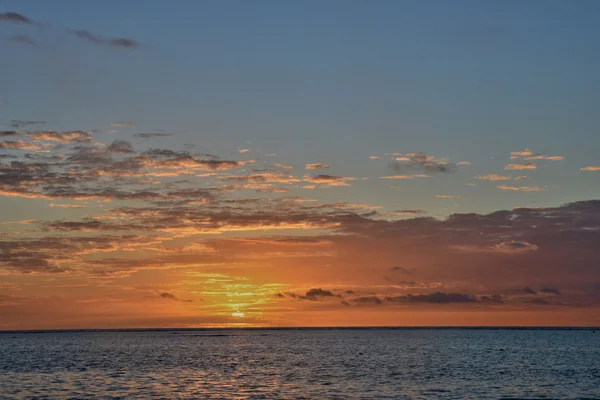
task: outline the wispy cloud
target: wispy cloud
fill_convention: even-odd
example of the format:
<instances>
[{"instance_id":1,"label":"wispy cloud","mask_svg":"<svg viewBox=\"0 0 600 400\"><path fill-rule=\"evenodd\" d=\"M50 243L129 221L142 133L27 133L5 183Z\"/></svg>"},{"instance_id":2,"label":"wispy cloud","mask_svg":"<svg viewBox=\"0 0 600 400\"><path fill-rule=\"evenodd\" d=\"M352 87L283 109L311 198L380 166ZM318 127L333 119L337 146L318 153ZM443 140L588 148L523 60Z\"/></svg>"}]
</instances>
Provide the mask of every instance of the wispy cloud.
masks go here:
<instances>
[{"instance_id":1,"label":"wispy cloud","mask_svg":"<svg viewBox=\"0 0 600 400\"><path fill-rule=\"evenodd\" d=\"M47 122L46 121L30 120L11 120L9 124L10 127L15 128L19 128L31 125L42 124L46 124Z\"/></svg>"},{"instance_id":2,"label":"wispy cloud","mask_svg":"<svg viewBox=\"0 0 600 400\"><path fill-rule=\"evenodd\" d=\"M0 22L9 22L25 24L32 24L33 22L32 20L25 16L21 14L14 12L6 12L4 13L0 13Z\"/></svg>"},{"instance_id":3,"label":"wispy cloud","mask_svg":"<svg viewBox=\"0 0 600 400\"><path fill-rule=\"evenodd\" d=\"M330 167L326 164L318 163L312 163L310 164L306 164L305 168L308 170L323 169L327 169Z\"/></svg>"},{"instance_id":4,"label":"wispy cloud","mask_svg":"<svg viewBox=\"0 0 600 400\"><path fill-rule=\"evenodd\" d=\"M36 42L30 37L27 35L20 34L18 35L14 35L10 37L9 36L9 40L15 43L31 46L36 46Z\"/></svg>"},{"instance_id":5,"label":"wispy cloud","mask_svg":"<svg viewBox=\"0 0 600 400\"><path fill-rule=\"evenodd\" d=\"M535 169L537 168L535 164L531 163L515 163L511 164L507 164L504 168L506 170L520 170L531 169Z\"/></svg>"},{"instance_id":6,"label":"wispy cloud","mask_svg":"<svg viewBox=\"0 0 600 400\"><path fill-rule=\"evenodd\" d=\"M580 169L582 171L600 171L600 165L596 166L587 166Z\"/></svg>"},{"instance_id":7,"label":"wispy cloud","mask_svg":"<svg viewBox=\"0 0 600 400\"><path fill-rule=\"evenodd\" d=\"M487 175L483 175L475 176L476 179L482 180L499 181L510 180L511 178L507 176L495 174L489 174Z\"/></svg>"},{"instance_id":8,"label":"wispy cloud","mask_svg":"<svg viewBox=\"0 0 600 400\"><path fill-rule=\"evenodd\" d=\"M120 122L116 122L110 124L112 125L109 126L116 127L131 127L135 126L135 123L131 121L124 121Z\"/></svg>"},{"instance_id":9,"label":"wispy cloud","mask_svg":"<svg viewBox=\"0 0 600 400\"><path fill-rule=\"evenodd\" d=\"M506 191L515 191L534 192L541 191L545 190L541 187L537 186L520 186L518 187L516 186L500 185L496 188Z\"/></svg>"},{"instance_id":10,"label":"wispy cloud","mask_svg":"<svg viewBox=\"0 0 600 400\"><path fill-rule=\"evenodd\" d=\"M70 32L80 39L86 42L99 45L105 45L115 47L128 48L132 49L133 48L139 47L139 43L136 41L131 39L121 38L106 39L96 34L94 34L86 30L74 30Z\"/></svg>"}]
</instances>

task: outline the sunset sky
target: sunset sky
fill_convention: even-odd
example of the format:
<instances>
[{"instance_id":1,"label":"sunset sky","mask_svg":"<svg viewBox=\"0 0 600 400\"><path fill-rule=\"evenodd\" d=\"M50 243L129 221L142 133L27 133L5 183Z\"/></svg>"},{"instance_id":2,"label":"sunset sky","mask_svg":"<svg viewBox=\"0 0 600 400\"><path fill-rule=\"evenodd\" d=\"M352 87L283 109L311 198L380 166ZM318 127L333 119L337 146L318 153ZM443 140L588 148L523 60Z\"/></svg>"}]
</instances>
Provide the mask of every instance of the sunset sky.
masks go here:
<instances>
[{"instance_id":1,"label":"sunset sky","mask_svg":"<svg viewBox=\"0 0 600 400\"><path fill-rule=\"evenodd\" d=\"M101 2L4 0L0 8L0 329L301 326L528 325L600 325L600 1L529 1L255 1Z\"/></svg>"}]
</instances>

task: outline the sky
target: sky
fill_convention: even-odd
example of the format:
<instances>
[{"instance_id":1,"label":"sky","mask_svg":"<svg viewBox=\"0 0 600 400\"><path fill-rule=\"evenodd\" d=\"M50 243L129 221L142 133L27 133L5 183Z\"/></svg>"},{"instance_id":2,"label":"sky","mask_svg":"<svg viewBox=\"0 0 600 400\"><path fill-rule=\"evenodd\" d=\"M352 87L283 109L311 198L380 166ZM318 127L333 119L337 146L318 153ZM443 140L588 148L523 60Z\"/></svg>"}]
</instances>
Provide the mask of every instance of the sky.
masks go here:
<instances>
[{"instance_id":1,"label":"sky","mask_svg":"<svg viewBox=\"0 0 600 400\"><path fill-rule=\"evenodd\" d=\"M199 327L529 325L600 326L600 112L599 2L593 1L312 1L103 2L2 0L0 8L0 329Z\"/></svg>"}]
</instances>

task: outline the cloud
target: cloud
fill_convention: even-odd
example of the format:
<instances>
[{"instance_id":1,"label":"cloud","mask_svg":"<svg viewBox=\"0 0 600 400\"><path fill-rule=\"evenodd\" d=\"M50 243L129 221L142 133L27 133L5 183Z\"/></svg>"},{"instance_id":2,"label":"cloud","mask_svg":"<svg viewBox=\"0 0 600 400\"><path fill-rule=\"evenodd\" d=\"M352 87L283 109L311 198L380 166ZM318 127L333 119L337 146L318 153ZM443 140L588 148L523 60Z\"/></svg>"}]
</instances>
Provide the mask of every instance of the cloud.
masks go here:
<instances>
[{"instance_id":1,"label":"cloud","mask_svg":"<svg viewBox=\"0 0 600 400\"><path fill-rule=\"evenodd\" d=\"M541 191L545 190L541 187L537 186L520 186L520 187L504 185L500 185L496 187L504 191L515 191L534 192Z\"/></svg>"},{"instance_id":2,"label":"cloud","mask_svg":"<svg viewBox=\"0 0 600 400\"><path fill-rule=\"evenodd\" d=\"M131 39L121 38L116 38L108 41L109 45L114 47L133 48L139 47L139 43L136 41Z\"/></svg>"},{"instance_id":3,"label":"cloud","mask_svg":"<svg viewBox=\"0 0 600 400\"><path fill-rule=\"evenodd\" d=\"M367 178L357 178L338 176L320 174L318 175L304 175L303 179L304 181L321 185L325 187L350 186L349 181L365 179Z\"/></svg>"},{"instance_id":4,"label":"cloud","mask_svg":"<svg viewBox=\"0 0 600 400\"><path fill-rule=\"evenodd\" d=\"M134 40L123 38L105 39L98 35L92 33L86 30L75 30L70 32L80 39L89 43L100 45L105 45L114 47L131 48L135 48L139 46L138 42Z\"/></svg>"},{"instance_id":5,"label":"cloud","mask_svg":"<svg viewBox=\"0 0 600 400\"><path fill-rule=\"evenodd\" d=\"M510 152L510 159L521 159L529 161L542 160L553 161L557 161L565 159L563 156L558 156L556 155L552 156L541 154L534 154L531 149L525 149L521 151Z\"/></svg>"},{"instance_id":6,"label":"cloud","mask_svg":"<svg viewBox=\"0 0 600 400\"><path fill-rule=\"evenodd\" d=\"M4 13L0 13L0 22L9 22L27 24L33 24L32 20L25 16L21 14L14 12L8 12Z\"/></svg>"},{"instance_id":7,"label":"cloud","mask_svg":"<svg viewBox=\"0 0 600 400\"><path fill-rule=\"evenodd\" d=\"M392 218L404 216L412 216L421 214L425 214L428 212L427 211L420 209L407 209L405 210L394 210L390 212L386 212L381 214L380 215L387 218Z\"/></svg>"},{"instance_id":8,"label":"cloud","mask_svg":"<svg viewBox=\"0 0 600 400\"><path fill-rule=\"evenodd\" d=\"M396 158L389 164L389 168L399 175L401 173L408 170L423 170L426 174L445 173L453 173L457 171L457 164L451 163L444 159L438 159L425 153L419 152L417 153L408 153Z\"/></svg>"},{"instance_id":9,"label":"cloud","mask_svg":"<svg viewBox=\"0 0 600 400\"><path fill-rule=\"evenodd\" d=\"M270 164L269 167L274 168L290 170L294 168L291 166L279 163L273 163L275 164Z\"/></svg>"},{"instance_id":10,"label":"cloud","mask_svg":"<svg viewBox=\"0 0 600 400\"><path fill-rule=\"evenodd\" d=\"M146 139L150 138L159 137L166 137L173 136L173 134L171 133L139 133L132 135L135 137L146 138Z\"/></svg>"},{"instance_id":11,"label":"cloud","mask_svg":"<svg viewBox=\"0 0 600 400\"><path fill-rule=\"evenodd\" d=\"M46 121L26 120L11 120L9 124L10 127L15 128L19 128L31 125L42 124L46 124L47 122Z\"/></svg>"},{"instance_id":12,"label":"cloud","mask_svg":"<svg viewBox=\"0 0 600 400\"><path fill-rule=\"evenodd\" d=\"M436 198L443 199L458 199L462 198L460 196L446 195L436 195Z\"/></svg>"},{"instance_id":13,"label":"cloud","mask_svg":"<svg viewBox=\"0 0 600 400\"><path fill-rule=\"evenodd\" d=\"M467 161L463 161L459 162L456 164L457 166L466 165L471 165L471 162Z\"/></svg>"},{"instance_id":14,"label":"cloud","mask_svg":"<svg viewBox=\"0 0 600 400\"><path fill-rule=\"evenodd\" d=\"M305 295L308 299L312 300L316 300L317 298L324 297L331 297L335 296L331 291L322 289L320 288L313 288L309 290L308 290Z\"/></svg>"},{"instance_id":15,"label":"cloud","mask_svg":"<svg viewBox=\"0 0 600 400\"><path fill-rule=\"evenodd\" d=\"M9 40L15 43L31 46L36 46L36 44L34 40L30 37L29 36L20 34L21 35L14 35L9 38Z\"/></svg>"},{"instance_id":16,"label":"cloud","mask_svg":"<svg viewBox=\"0 0 600 400\"><path fill-rule=\"evenodd\" d=\"M382 304L382 303L381 299L376 296L366 296L364 297L359 297L352 300L354 302L361 304L378 304L376 305Z\"/></svg>"},{"instance_id":17,"label":"cloud","mask_svg":"<svg viewBox=\"0 0 600 400\"><path fill-rule=\"evenodd\" d=\"M242 154L249 152L251 150L244 148L246 149L239 149L238 148L237 153Z\"/></svg>"},{"instance_id":18,"label":"cloud","mask_svg":"<svg viewBox=\"0 0 600 400\"><path fill-rule=\"evenodd\" d=\"M526 286L522 290L521 289L522 293L530 295L535 295L538 293L531 288L532 287Z\"/></svg>"},{"instance_id":19,"label":"cloud","mask_svg":"<svg viewBox=\"0 0 600 400\"><path fill-rule=\"evenodd\" d=\"M510 154L510 158L513 159L526 157L534 155L533 154L533 152L529 149L523 149L525 150L512 152Z\"/></svg>"},{"instance_id":20,"label":"cloud","mask_svg":"<svg viewBox=\"0 0 600 400\"><path fill-rule=\"evenodd\" d=\"M163 292L158 295L158 298L163 299L175 301L188 302L193 302L193 300L182 300L173 294L168 292Z\"/></svg>"},{"instance_id":21,"label":"cloud","mask_svg":"<svg viewBox=\"0 0 600 400\"><path fill-rule=\"evenodd\" d=\"M539 154L535 154L535 155L524 157L524 160L539 160L558 161L562 160L565 158L562 156L551 156Z\"/></svg>"},{"instance_id":22,"label":"cloud","mask_svg":"<svg viewBox=\"0 0 600 400\"><path fill-rule=\"evenodd\" d=\"M371 156L368 158L373 159L378 159L381 157L377 156Z\"/></svg>"},{"instance_id":23,"label":"cloud","mask_svg":"<svg viewBox=\"0 0 600 400\"><path fill-rule=\"evenodd\" d=\"M19 136L20 134L20 132L16 131L0 131L0 137L13 136Z\"/></svg>"},{"instance_id":24,"label":"cloud","mask_svg":"<svg viewBox=\"0 0 600 400\"><path fill-rule=\"evenodd\" d=\"M51 203L47 206L57 208L78 209L80 209L85 207L84 205L70 204L61 204Z\"/></svg>"},{"instance_id":25,"label":"cloud","mask_svg":"<svg viewBox=\"0 0 600 400\"><path fill-rule=\"evenodd\" d=\"M0 142L0 149L26 150L40 150L42 146L35 145L31 143L25 142L21 140L16 140L18 141L4 141Z\"/></svg>"},{"instance_id":26,"label":"cloud","mask_svg":"<svg viewBox=\"0 0 600 400\"><path fill-rule=\"evenodd\" d=\"M135 126L135 123L131 121L121 121L123 122L119 122L111 123L110 126L115 127L131 127Z\"/></svg>"},{"instance_id":27,"label":"cloud","mask_svg":"<svg viewBox=\"0 0 600 400\"><path fill-rule=\"evenodd\" d=\"M520 170L531 169L535 169L537 168L535 164L531 163L515 163L511 164L507 164L504 168L506 170Z\"/></svg>"},{"instance_id":28,"label":"cloud","mask_svg":"<svg viewBox=\"0 0 600 400\"><path fill-rule=\"evenodd\" d=\"M386 297L386 301L400 303L433 303L437 304L460 303L473 303L478 301L474 296L460 293L452 293L434 292L436 293L424 294L410 294L399 296Z\"/></svg>"},{"instance_id":29,"label":"cloud","mask_svg":"<svg viewBox=\"0 0 600 400\"><path fill-rule=\"evenodd\" d=\"M516 253L534 251L538 250L537 246L528 242L511 240L512 241L506 241L496 245L493 248L498 251L512 253Z\"/></svg>"},{"instance_id":30,"label":"cloud","mask_svg":"<svg viewBox=\"0 0 600 400\"><path fill-rule=\"evenodd\" d=\"M485 180L496 181L501 181L508 180L512 179L510 177L496 174L489 174L487 175L483 175L475 176L475 179Z\"/></svg>"},{"instance_id":31,"label":"cloud","mask_svg":"<svg viewBox=\"0 0 600 400\"><path fill-rule=\"evenodd\" d=\"M454 248L461 251L472 252L491 252L513 254L521 254L538 250L538 246L524 241L510 240L496 244L485 246L465 246L459 245Z\"/></svg>"},{"instance_id":32,"label":"cloud","mask_svg":"<svg viewBox=\"0 0 600 400\"><path fill-rule=\"evenodd\" d=\"M25 135L35 141L44 141L57 142L62 144L77 143L87 143L91 142L92 132L74 131L36 131L32 132L29 132Z\"/></svg>"},{"instance_id":33,"label":"cloud","mask_svg":"<svg viewBox=\"0 0 600 400\"><path fill-rule=\"evenodd\" d=\"M596 166L587 166L580 169L582 171L600 171L600 165Z\"/></svg>"},{"instance_id":34,"label":"cloud","mask_svg":"<svg viewBox=\"0 0 600 400\"><path fill-rule=\"evenodd\" d=\"M123 140L115 140L108 146L106 150L109 152L126 154L135 152L131 143L127 141Z\"/></svg>"},{"instance_id":35,"label":"cloud","mask_svg":"<svg viewBox=\"0 0 600 400\"><path fill-rule=\"evenodd\" d=\"M318 163L312 163L310 164L306 164L305 168L308 170L323 169L327 169L330 167L326 164Z\"/></svg>"},{"instance_id":36,"label":"cloud","mask_svg":"<svg viewBox=\"0 0 600 400\"><path fill-rule=\"evenodd\" d=\"M539 290L540 293L548 294L559 295L561 294L559 290L560 289L558 289L554 287L545 287Z\"/></svg>"}]
</instances>

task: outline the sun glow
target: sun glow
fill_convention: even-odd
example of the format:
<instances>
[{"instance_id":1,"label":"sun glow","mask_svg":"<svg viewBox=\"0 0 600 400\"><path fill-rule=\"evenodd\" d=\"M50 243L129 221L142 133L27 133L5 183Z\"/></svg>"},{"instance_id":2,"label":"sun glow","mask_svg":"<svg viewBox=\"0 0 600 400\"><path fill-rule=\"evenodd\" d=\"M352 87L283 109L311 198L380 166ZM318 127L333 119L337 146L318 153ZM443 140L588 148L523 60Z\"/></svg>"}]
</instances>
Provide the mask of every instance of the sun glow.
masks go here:
<instances>
[{"instance_id":1,"label":"sun glow","mask_svg":"<svg viewBox=\"0 0 600 400\"><path fill-rule=\"evenodd\" d=\"M242 312L237 311L230 314L234 317L236 317L241 318L245 316L246 315Z\"/></svg>"}]
</instances>

